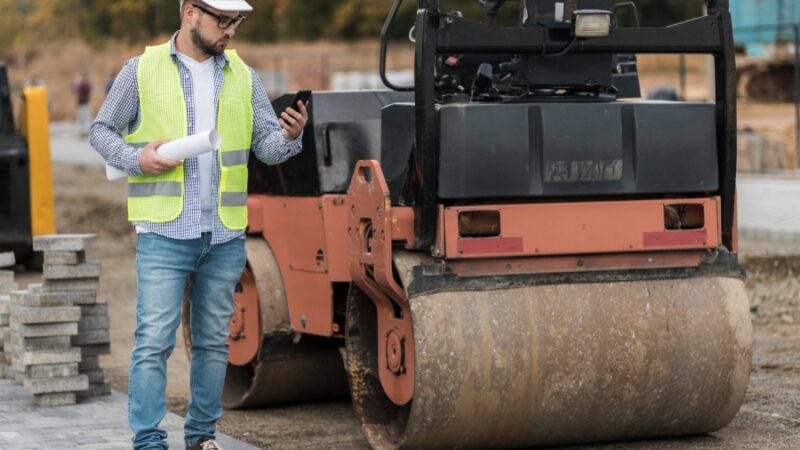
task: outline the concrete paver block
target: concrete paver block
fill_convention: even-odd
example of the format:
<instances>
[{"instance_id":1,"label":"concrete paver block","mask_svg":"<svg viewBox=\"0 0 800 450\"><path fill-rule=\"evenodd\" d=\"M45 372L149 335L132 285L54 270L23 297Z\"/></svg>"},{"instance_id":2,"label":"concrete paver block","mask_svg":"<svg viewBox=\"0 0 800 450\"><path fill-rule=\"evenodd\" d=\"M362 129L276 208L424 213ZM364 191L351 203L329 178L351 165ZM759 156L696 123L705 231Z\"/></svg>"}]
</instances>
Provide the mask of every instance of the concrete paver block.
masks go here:
<instances>
[{"instance_id":1,"label":"concrete paver block","mask_svg":"<svg viewBox=\"0 0 800 450\"><path fill-rule=\"evenodd\" d=\"M12 324L10 328L22 337L37 337L60 336L67 336L76 335L78 332L78 326L77 322L67 322L65 323L41 324L34 324L30 325L22 324Z\"/></svg>"},{"instance_id":2,"label":"concrete paver block","mask_svg":"<svg viewBox=\"0 0 800 450\"><path fill-rule=\"evenodd\" d=\"M0 270L0 295L8 295L12 290L17 290L19 286L14 280L14 271Z\"/></svg>"},{"instance_id":3,"label":"concrete paver block","mask_svg":"<svg viewBox=\"0 0 800 450\"><path fill-rule=\"evenodd\" d=\"M80 330L79 326L79 333L71 337L72 344L76 346L103 344L110 344L110 334L108 330Z\"/></svg>"},{"instance_id":4,"label":"concrete paver block","mask_svg":"<svg viewBox=\"0 0 800 450\"><path fill-rule=\"evenodd\" d=\"M19 287L18 283L10 283L12 284L4 285L0 285L0 295L9 295L10 293L11 292L19 289Z\"/></svg>"},{"instance_id":5,"label":"concrete paver block","mask_svg":"<svg viewBox=\"0 0 800 450\"><path fill-rule=\"evenodd\" d=\"M79 305L88 305L97 303L97 290L84 290L53 292L47 292L43 291L40 284L38 285L30 285L27 291L14 291L10 294L17 299L13 298L11 303L23 306L36 307Z\"/></svg>"},{"instance_id":6,"label":"concrete paver block","mask_svg":"<svg viewBox=\"0 0 800 450\"><path fill-rule=\"evenodd\" d=\"M94 356L82 355L81 361L78 366L79 373L84 373L101 369L99 362L99 356Z\"/></svg>"},{"instance_id":7,"label":"concrete paver block","mask_svg":"<svg viewBox=\"0 0 800 450\"><path fill-rule=\"evenodd\" d=\"M102 384L105 383L104 370L94 370L92 371L81 372L88 377L90 385Z\"/></svg>"},{"instance_id":8,"label":"concrete paver block","mask_svg":"<svg viewBox=\"0 0 800 450\"><path fill-rule=\"evenodd\" d=\"M78 278L76 279L62 279L52 280L44 279L42 285L42 290L46 292L79 291L92 290L96 291L99 287L99 278Z\"/></svg>"},{"instance_id":9,"label":"concrete paver block","mask_svg":"<svg viewBox=\"0 0 800 450\"><path fill-rule=\"evenodd\" d=\"M61 293L53 293L33 292L26 290L19 290L10 292L10 304L26 307L36 308L62 306L72 306L72 304L69 297Z\"/></svg>"},{"instance_id":10,"label":"concrete paver block","mask_svg":"<svg viewBox=\"0 0 800 450\"><path fill-rule=\"evenodd\" d=\"M10 302L10 295L6 295L0 294L0 314L7 315L10 313L10 308L9 310Z\"/></svg>"},{"instance_id":11,"label":"concrete paver block","mask_svg":"<svg viewBox=\"0 0 800 450\"><path fill-rule=\"evenodd\" d=\"M104 302L99 302L93 305L81 305L81 311L82 317L95 316L108 316L108 304Z\"/></svg>"},{"instance_id":12,"label":"concrete paver block","mask_svg":"<svg viewBox=\"0 0 800 450\"><path fill-rule=\"evenodd\" d=\"M74 347L67 350L59 351L28 351L21 353L18 361L22 364L15 364L12 358L12 364L18 370L24 370L24 366L52 364L75 363L80 362L81 356L81 349Z\"/></svg>"},{"instance_id":13,"label":"concrete paver block","mask_svg":"<svg viewBox=\"0 0 800 450\"><path fill-rule=\"evenodd\" d=\"M33 242L33 247L34 251L78 251L85 250L99 237L95 234L62 234L58 235L47 235L34 237Z\"/></svg>"},{"instance_id":14,"label":"concrete paver block","mask_svg":"<svg viewBox=\"0 0 800 450\"><path fill-rule=\"evenodd\" d=\"M0 255L0 268L13 267L16 263L15 256L13 252L2 252Z\"/></svg>"},{"instance_id":15,"label":"concrete paver block","mask_svg":"<svg viewBox=\"0 0 800 450\"><path fill-rule=\"evenodd\" d=\"M33 365L25 368L25 376L32 379L43 378L66 377L73 377L79 375L78 363L68 363L64 364Z\"/></svg>"},{"instance_id":16,"label":"concrete paver block","mask_svg":"<svg viewBox=\"0 0 800 450\"><path fill-rule=\"evenodd\" d=\"M6 285L0 284L0 294L8 295L11 292L19 289L19 284L15 282Z\"/></svg>"},{"instance_id":17,"label":"concrete paver block","mask_svg":"<svg viewBox=\"0 0 800 450\"><path fill-rule=\"evenodd\" d=\"M88 305L93 305L97 303L97 290L78 290L69 292L71 300L73 305L79 306Z\"/></svg>"},{"instance_id":18,"label":"concrete paver block","mask_svg":"<svg viewBox=\"0 0 800 450\"><path fill-rule=\"evenodd\" d=\"M11 322L22 324L62 323L65 322L77 322L81 316L81 312L80 307L74 306L67 306L40 308L32 308L15 305L11 305Z\"/></svg>"},{"instance_id":19,"label":"concrete paver block","mask_svg":"<svg viewBox=\"0 0 800 450\"><path fill-rule=\"evenodd\" d=\"M100 344L94 345L84 345L80 346L80 350L83 357L90 356L107 355L111 353L110 344Z\"/></svg>"},{"instance_id":20,"label":"concrete paver block","mask_svg":"<svg viewBox=\"0 0 800 450\"><path fill-rule=\"evenodd\" d=\"M111 395L111 387L109 383L103 383L101 384L89 384L87 389L76 393L78 399L82 399L94 397L107 396Z\"/></svg>"},{"instance_id":21,"label":"concrete paver block","mask_svg":"<svg viewBox=\"0 0 800 450\"><path fill-rule=\"evenodd\" d=\"M78 323L79 332L86 330L109 330L109 317L106 315L95 315L93 316L86 316L82 317Z\"/></svg>"},{"instance_id":22,"label":"concrete paver block","mask_svg":"<svg viewBox=\"0 0 800 450\"><path fill-rule=\"evenodd\" d=\"M8 314L0 314L0 327L8 327L10 324L10 315Z\"/></svg>"},{"instance_id":23,"label":"concrete paver block","mask_svg":"<svg viewBox=\"0 0 800 450\"><path fill-rule=\"evenodd\" d=\"M82 263L86 261L85 251L49 251L44 253L44 265L73 265Z\"/></svg>"},{"instance_id":24,"label":"concrete paver block","mask_svg":"<svg viewBox=\"0 0 800 450\"><path fill-rule=\"evenodd\" d=\"M78 279L98 278L101 274L101 266L99 262L88 262L75 265L61 265L45 264L43 268L43 278L47 280Z\"/></svg>"},{"instance_id":25,"label":"concrete paver block","mask_svg":"<svg viewBox=\"0 0 800 450\"><path fill-rule=\"evenodd\" d=\"M10 341L11 345L18 348L23 351L30 351L45 350L49 351L58 350L64 350L68 349L72 346L70 342L70 336L31 337L22 337L18 335L12 335Z\"/></svg>"},{"instance_id":26,"label":"concrete paver block","mask_svg":"<svg viewBox=\"0 0 800 450\"><path fill-rule=\"evenodd\" d=\"M43 378L41 379L25 378L23 384L26 390L33 394L41 394L84 391L89 388L88 377L84 375L77 375L79 376L69 377Z\"/></svg>"},{"instance_id":27,"label":"concrete paver block","mask_svg":"<svg viewBox=\"0 0 800 450\"><path fill-rule=\"evenodd\" d=\"M4 346L4 351L12 355L12 357L19 355L22 352L21 347L9 343L5 343Z\"/></svg>"},{"instance_id":28,"label":"concrete paver block","mask_svg":"<svg viewBox=\"0 0 800 450\"><path fill-rule=\"evenodd\" d=\"M59 392L61 393L38 394L34 394L34 404L41 407L52 407L74 405L78 402L77 401L75 392Z\"/></svg>"}]
</instances>

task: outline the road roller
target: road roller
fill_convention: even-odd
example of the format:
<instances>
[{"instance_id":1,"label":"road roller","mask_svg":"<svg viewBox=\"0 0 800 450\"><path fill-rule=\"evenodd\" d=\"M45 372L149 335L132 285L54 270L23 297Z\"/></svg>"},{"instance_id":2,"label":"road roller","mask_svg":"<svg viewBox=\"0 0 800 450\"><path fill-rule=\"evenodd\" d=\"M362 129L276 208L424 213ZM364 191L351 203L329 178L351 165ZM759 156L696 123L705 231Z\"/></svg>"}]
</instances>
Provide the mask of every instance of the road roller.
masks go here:
<instances>
[{"instance_id":1,"label":"road roller","mask_svg":"<svg viewBox=\"0 0 800 450\"><path fill-rule=\"evenodd\" d=\"M735 212L736 136L735 65L728 0L707 0L707 14L666 28L625 26L612 0L479 0L486 17L468 18L456 11L442 11L438 0L418 0L416 19L409 34L415 46L414 86L397 86L386 74L386 50L403 0L394 0L382 33L381 72L386 91L313 92L302 154L280 166L268 167L250 158L248 262L236 292L224 402L229 409L350 398L367 439L374 449L520 448L702 434L721 429L733 419L743 401L750 371L752 332L742 270L738 263ZM704 54L713 57L716 82L711 103L642 101L637 68L637 54ZM290 105L292 95L274 101L276 111Z\"/></svg>"}]
</instances>

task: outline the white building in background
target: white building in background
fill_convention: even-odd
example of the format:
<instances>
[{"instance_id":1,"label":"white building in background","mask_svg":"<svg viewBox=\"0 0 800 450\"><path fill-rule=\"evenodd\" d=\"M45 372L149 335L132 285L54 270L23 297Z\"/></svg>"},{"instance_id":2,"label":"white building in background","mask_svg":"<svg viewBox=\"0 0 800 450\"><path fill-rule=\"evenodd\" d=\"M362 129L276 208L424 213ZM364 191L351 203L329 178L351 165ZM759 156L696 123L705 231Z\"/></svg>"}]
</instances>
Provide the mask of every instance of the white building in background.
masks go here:
<instances>
[{"instance_id":1,"label":"white building in background","mask_svg":"<svg viewBox=\"0 0 800 450\"><path fill-rule=\"evenodd\" d=\"M284 94L288 91L288 83L286 74L284 72L266 71L260 70L262 71L256 71L263 84L270 98L274 100L276 98Z\"/></svg>"},{"instance_id":2,"label":"white building in background","mask_svg":"<svg viewBox=\"0 0 800 450\"><path fill-rule=\"evenodd\" d=\"M378 73L372 72L353 71L351 72L338 72L333 74L331 80L331 90L365 90L386 89ZM401 86L413 86L414 82L414 70L396 71L387 73L388 79L396 85Z\"/></svg>"}]
</instances>

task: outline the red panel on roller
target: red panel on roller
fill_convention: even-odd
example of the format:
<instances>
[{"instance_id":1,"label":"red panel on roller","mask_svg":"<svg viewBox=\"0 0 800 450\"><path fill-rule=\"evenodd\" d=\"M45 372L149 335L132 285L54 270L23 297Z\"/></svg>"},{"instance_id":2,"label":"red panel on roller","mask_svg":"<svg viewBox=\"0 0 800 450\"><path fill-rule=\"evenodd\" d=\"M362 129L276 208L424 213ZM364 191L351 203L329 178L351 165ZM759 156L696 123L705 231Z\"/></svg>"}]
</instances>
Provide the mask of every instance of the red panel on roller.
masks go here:
<instances>
[{"instance_id":1,"label":"red panel on roller","mask_svg":"<svg viewBox=\"0 0 800 450\"><path fill-rule=\"evenodd\" d=\"M685 231L647 232L643 234L643 243L644 247L684 246L689 245L704 245L707 240L707 230L687 230Z\"/></svg>"},{"instance_id":2,"label":"red panel on roller","mask_svg":"<svg viewBox=\"0 0 800 450\"><path fill-rule=\"evenodd\" d=\"M458 244L458 251L462 254L480 254L517 253L524 252L523 239L520 237L512 238L481 238L459 239Z\"/></svg>"}]
</instances>

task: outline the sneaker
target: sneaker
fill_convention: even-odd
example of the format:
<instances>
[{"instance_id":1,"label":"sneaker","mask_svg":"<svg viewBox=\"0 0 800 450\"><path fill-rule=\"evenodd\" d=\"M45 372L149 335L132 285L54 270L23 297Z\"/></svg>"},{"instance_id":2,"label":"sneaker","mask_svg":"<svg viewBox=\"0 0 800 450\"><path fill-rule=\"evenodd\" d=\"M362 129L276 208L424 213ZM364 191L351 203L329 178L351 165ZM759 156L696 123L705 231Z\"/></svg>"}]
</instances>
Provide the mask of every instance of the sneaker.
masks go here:
<instances>
[{"instance_id":1,"label":"sneaker","mask_svg":"<svg viewBox=\"0 0 800 450\"><path fill-rule=\"evenodd\" d=\"M202 438L195 444L191 446L187 446L185 450L223 450L222 446L211 436L207 436Z\"/></svg>"}]
</instances>

